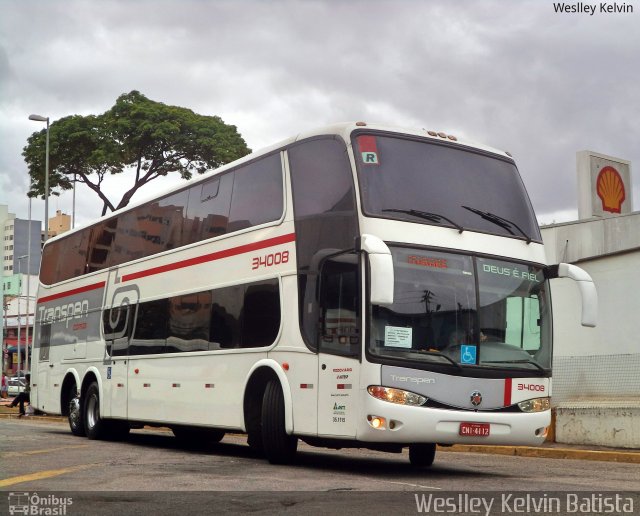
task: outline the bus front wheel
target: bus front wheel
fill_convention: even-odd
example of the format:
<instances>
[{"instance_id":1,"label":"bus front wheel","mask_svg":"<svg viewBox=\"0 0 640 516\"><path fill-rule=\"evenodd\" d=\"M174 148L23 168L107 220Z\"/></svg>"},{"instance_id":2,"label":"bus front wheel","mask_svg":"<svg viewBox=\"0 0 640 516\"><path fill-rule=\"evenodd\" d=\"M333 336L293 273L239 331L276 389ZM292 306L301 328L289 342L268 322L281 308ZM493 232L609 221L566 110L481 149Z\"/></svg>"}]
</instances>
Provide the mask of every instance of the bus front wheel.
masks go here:
<instances>
[{"instance_id":1,"label":"bus front wheel","mask_svg":"<svg viewBox=\"0 0 640 516\"><path fill-rule=\"evenodd\" d=\"M436 452L436 443L420 443L418 444L413 444L409 446L409 459L412 466L417 467L428 467L432 465L434 461Z\"/></svg>"},{"instance_id":2,"label":"bus front wheel","mask_svg":"<svg viewBox=\"0 0 640 516\"><path fill-rule=\"evenodd\" d=\"M285 426L285 404L282 389L279 381L275 380L271 380L267 385L264 394L262 408L262 430L263 450L266 457L271 464L286 464L291 462L295 455L297 448L297 438L286 433Z\"/></svg>"},{"instance_id":3,"label":"bus front wheel","mask_svg":"<svg viewBox=\"0 0 640 516\"><path fill-rule=\"evenodd\" d=\"M68 420L71 431L73 435L82 437L86 435L81 406L80 396L76 396L74 391L74 394L69 403L68 412Z\"/></svg>"}]
</instances>

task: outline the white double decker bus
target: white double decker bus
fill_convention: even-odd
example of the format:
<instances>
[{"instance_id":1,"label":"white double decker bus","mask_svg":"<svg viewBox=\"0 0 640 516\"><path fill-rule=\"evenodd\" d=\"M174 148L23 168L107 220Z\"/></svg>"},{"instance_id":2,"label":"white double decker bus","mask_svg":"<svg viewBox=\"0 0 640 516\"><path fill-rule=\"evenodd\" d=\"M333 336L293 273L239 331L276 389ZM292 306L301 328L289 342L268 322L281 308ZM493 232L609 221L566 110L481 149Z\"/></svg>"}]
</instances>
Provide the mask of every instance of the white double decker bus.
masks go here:
<instances>
[{"instance_id":1,"label":"white double decker bus","mask_svg":"<svg viewBox=\"0 0 640 516\"><path fill-rule=\"evenodd\" d=\"M543 443L550 421L552 326L549 280L555 277L575 278L582 294L582 324L594 326L597 300L591 277L571 264L547 266L539 226L511 155L432 130L406 131L359 122L339 125L300 135L211 172L150 201L131 206L47 242L43 249L32 373L32 404L41 411L68 416L72 433L92 439L121 437L138 425L166 426L180 438L218 441L228 432L246 432L250 446L262 452L273 463L285 463L293 459L299 441L332 448L361 447L397 452L408 446L411 465L428 467L433 461L437 444L467 443L533 445Z\"/></svg>"}]
</instances>

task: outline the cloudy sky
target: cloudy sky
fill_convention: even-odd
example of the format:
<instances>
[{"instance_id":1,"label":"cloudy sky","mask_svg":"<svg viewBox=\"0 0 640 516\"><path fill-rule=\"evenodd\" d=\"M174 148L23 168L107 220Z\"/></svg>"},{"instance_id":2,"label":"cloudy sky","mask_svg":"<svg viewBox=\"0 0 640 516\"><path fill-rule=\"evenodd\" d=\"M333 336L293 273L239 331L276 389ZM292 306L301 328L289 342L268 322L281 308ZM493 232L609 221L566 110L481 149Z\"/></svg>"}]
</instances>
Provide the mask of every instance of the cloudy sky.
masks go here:
<instances>
[{"instance_id":1,"label":"cloudy sky","mask_svg":"<svg viewBox=\"0 0 640 516\"><path fill-rule=\"evenodd\" d=\"M587 149L629 160L635 165L634 208L640 209L640 25L640 3L628 0L636 12L623 14L555 13L553 0L228 0L133 0L67 1L0 0L0 201L20 217L27 218L27 169L21 155L28 135L44 126L27 118L32 112L55 119L72 114L100 114L110 108L120 94L136 89L153 100L189 108L201 114L217 115L235 126L254 150L314 127L351 119L446 131L510 151L516 159L541 223L577 219L576 151ZM78 188L76 209L78 222L86 222L100 215L101 204L92 192ZM50 200L50 213L57 209L72 213L71 193ZM138 201L168 186L152 183L133 198ZM42 218L44 202L33 200L34 218ZM107 187L115 198L123 185L111 182Z\"/></svg>"}]
</instances>

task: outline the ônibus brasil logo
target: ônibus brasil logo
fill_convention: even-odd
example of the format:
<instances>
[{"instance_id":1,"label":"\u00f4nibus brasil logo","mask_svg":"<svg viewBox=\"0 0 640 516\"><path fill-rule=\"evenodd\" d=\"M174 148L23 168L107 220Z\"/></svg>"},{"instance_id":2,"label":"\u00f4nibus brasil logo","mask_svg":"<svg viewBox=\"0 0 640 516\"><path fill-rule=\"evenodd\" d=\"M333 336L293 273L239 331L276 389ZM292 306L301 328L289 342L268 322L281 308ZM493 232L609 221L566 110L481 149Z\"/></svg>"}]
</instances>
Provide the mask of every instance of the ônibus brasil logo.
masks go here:
<instances>
[{"instance_id":1,"label":"\u00f4nibus brasil logo","mask_svg":"<svg viewBox=\"0 0 640 516\"><path fill-rule=\"evenodd\" d=\"M52 516L61 516L69 514L66 509L74 503L71 497L58 496L53 494L41 495L37 493L19 492L10 492L8 495L8 506L10 515L14 515L21 514L25 515Z\"/></svg>"}]
</instances>

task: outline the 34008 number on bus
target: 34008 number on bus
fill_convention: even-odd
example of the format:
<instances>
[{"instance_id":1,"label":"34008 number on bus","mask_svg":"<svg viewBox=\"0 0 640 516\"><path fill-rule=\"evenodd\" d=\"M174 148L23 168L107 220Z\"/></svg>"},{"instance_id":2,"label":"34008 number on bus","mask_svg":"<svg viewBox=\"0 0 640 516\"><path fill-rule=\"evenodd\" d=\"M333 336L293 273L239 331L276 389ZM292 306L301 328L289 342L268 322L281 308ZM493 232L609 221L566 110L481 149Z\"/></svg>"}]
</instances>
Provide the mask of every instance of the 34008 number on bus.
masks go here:
<instances>
[{"instance_id":1,"label":"34008 number on bus","mask_svg":"<svg viewBox=\"0 0 640 516\"><path fill-rule=\"evenodd\" d=\"M289 251L285 251L281 252L278 252L265 255L266 256L254 257L252 259L252 271L261 267L269 267L286 263L288 263L289 259Z\"/></svg>"}]
</instances>

